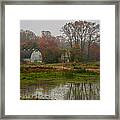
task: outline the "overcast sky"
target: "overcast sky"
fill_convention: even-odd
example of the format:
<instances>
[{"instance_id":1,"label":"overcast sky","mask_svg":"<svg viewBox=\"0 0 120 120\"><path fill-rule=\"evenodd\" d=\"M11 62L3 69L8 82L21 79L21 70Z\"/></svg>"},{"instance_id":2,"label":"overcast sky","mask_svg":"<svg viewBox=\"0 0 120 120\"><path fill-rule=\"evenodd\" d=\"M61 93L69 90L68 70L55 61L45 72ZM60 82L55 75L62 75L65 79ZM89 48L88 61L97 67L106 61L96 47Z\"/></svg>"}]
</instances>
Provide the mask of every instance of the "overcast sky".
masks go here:
<instances>
[{"instance_id":1,"label":"overcast sky","mask_svg":"<svg viewBox=\"0 0 120 120\"><path fill-rule=\"evenodd\" d=\"M41 31L50 31L52 35L57 36L61 34L60 30L62 26L68 22L72 21L74 20L21 20L20 23L20 29L26 30L30 30L34 32L35 34L40 36L41 35ZM99 23L99 21L98 20L94 21L96 20L93 20L94 22Z\"/></svg>"}]
</instances>

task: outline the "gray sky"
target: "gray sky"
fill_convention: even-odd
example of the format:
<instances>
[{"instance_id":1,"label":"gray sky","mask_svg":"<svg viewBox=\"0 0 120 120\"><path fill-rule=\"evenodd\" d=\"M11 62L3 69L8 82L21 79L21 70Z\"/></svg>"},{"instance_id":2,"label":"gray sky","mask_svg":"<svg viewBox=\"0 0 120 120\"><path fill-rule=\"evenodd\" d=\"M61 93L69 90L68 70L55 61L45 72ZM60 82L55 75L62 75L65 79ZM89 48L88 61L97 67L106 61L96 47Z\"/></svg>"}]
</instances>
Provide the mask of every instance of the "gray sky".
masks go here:
<instances>
[{"instance_id":1,"label":"gray sky","mask_svg":"<svg viewBox=\"0 0 120 120\"><path fill-rule=\"evenodd\" d=\"M73 21L75 20L21 20L20 23L20 29L27 30L31 30L32 31L37 35L41 35L41 31L51 31L51 34L55 36L57 36L61 34L60 30L62 26L68 22ZM94 20L92 21L99 23L99 22L97 19L96 21ZM88 20L91 21L93 20Z\"/></svg>"}]
</instances>

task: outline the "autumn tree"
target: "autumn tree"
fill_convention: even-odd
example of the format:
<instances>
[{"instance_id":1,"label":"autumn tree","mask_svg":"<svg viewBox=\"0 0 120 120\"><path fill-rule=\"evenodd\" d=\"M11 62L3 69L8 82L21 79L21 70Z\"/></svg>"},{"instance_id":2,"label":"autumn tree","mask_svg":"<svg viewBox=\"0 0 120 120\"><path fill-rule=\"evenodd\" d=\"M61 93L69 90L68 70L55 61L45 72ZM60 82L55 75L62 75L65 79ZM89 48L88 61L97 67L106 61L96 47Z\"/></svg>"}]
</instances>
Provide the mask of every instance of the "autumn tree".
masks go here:
<instances>
[{"instance_id":1,"label":"autumn tree","mask_svg":"<svg viewBox=\"0 0 120 120\"><path fill-rule=\"evenodd\" d=\"M33 31L29 30L25 30L21 29L20 32L20 40L37 40L38 39L38 35L37 37L36 35Z\"/></svg>"},{"instance_id":2,"label":"autumn tree","mask_svg":"<svg viewBox=\"0 0 120 120\"><path fill-rule=\"evenodd\" d=\"M38 42L37 43L38 39L38 36L35 35L35 33L29 30L24 30L26 31L22 30L20 32L20 51L21 61L23 61L23 59L28 58L30 58L31 54L34 50L35 49L39 49Z\"/></svg>"},{"instance_id":3,"label":"autumn tree","mask_svg":"<svg viewBox=\"0 0 120 120\"><path fill-rule=\"evenodd\" d=\"M89 50L90 48L89 53L89 60L95 61L99 61L100 59L100 45L96 43L94 43L90 46Z\"/></svg>"},{"instance_id":4,"label":"autumn tree","mask_svg":"<svg viewBox=\"0 0 120 120\"><path fill-rule=\"evenodd\" d=\"M89 61L89 54L90 50L89 50L91 45L93 44L91 43L98 42L99 42L100 38L99 31L99 24L95 23L97 22L80 21L74 21L76 22L71 22L67 23L63 26L61 32L62 30L63 35L67 40L72 50L71 55L72 58L72 54L73 50L77 50L77 53L79 53L78 58L80 58L81 61L85 59L84 58L86 55L86 53L88 57L87 58ZM86 49L87 47L87 51Z\"/></svg>"},{"instance_id":5,"label":"autumn tree","mask_svg":"<svg viewBox=\"0 0 120 120\"><path fill-rule=\"evenodd\" d=\"M42 53L43 59L44 62L47 63L55 63L59 62L60 54L60 50L58 46L58 41L56 37L51 36L47 37L49 36L42 36L41 38L40 36L39 42L39 46Z\"/></svg>"}]
</instances>

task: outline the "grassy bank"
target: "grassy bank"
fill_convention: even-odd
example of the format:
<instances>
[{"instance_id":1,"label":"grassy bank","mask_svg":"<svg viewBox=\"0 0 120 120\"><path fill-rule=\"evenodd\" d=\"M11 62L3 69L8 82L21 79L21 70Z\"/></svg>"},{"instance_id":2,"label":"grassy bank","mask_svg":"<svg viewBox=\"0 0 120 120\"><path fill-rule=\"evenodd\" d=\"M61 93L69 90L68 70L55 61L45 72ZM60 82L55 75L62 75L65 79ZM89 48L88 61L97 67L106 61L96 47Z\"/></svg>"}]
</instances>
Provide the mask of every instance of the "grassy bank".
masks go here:
<instances>
[{"instance_id":1,"label":"grassy bank","mask_svg":"<svg viewBox=\"0 0 120 120\"><path fill-rule=\"evenodd\" d=\"M56 84L68 82L75 82L73 83L82 82L99 82L100 78L99 69L99 63L88 63L84 64L80 63L68 63L66 64L60 63L58 64L33 64L21 65L21 72L20 76L21 82L21 86L31 85L32 84L36 84L41 81L48 81L53 83Z\"/></svg>"}]
</instances>

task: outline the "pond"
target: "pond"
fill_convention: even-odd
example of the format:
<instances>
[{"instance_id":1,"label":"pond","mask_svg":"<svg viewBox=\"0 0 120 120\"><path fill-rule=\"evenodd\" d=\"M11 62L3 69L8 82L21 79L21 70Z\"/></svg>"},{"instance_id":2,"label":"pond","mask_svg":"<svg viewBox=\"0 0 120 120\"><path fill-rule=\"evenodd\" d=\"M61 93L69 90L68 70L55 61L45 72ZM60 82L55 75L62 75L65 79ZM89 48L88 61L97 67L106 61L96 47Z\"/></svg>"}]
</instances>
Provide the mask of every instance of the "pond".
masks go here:
<instances>
[{"instance_id":1,"label":"pond","mask_svg":"<svg viewBox=\"0 0 120 120\"><path fill-rule=\"evenodd\" d=\"M38 83L33 85L29 85L26 87L21 87L20 94L20 99L23 100L99 100L100 98L100 85L99 83L91 82L92 83L88 82L81 82L77 83L71 82L57 83L50 81L41 81Z\"/></svg>"}]
</instances>

